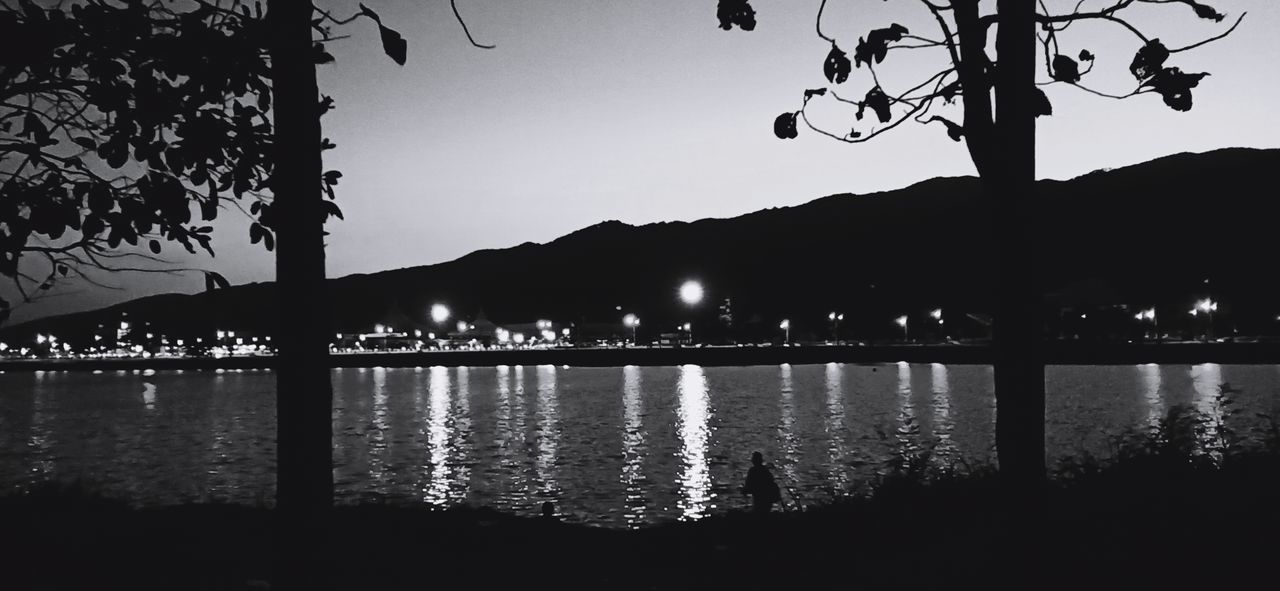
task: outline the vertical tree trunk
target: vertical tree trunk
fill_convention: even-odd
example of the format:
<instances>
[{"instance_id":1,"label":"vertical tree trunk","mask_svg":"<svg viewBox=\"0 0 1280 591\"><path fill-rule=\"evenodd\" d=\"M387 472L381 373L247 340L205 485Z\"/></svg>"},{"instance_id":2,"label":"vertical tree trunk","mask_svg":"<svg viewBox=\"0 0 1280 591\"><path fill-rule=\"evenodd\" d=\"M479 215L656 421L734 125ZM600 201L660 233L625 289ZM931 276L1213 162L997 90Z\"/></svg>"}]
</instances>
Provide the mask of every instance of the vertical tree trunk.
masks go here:
<instances>
[{"instance_id":1,"label":"vertical tree trunk","mask_svg":"<svg viewBox=\"0 0 1280 591\"><path fill-rule=\"evenodd\" d=\"M992 192L998 279L994 341L997 408L996 442L1002 476L1017 487L1038 485L1045 474L1044 422L1044 367L1041 352L1040 294L1037 280L1034 232L1038 203L1034 192L1035 168L1035 145L1034 82L1036 47L1034 15L1035 3L1031 0L998 0L999 21L996 40L997 62L995 81L997 162L987 183Z\"/></svg>"},{"instance_id":2,"label":"vertical tree trunk","mask_svg":"<svg viewBox=\"0 0 1280 591\"><path fill-rule=\"evenodd\" d=\"M321 138L319 99L311 37L312 2L300 0L271 0L268 15L273 41L271 49L275 134L275 165L271 186L275 201L277 281L279 308L277 373L278 473L277 504L282 513L311 513L324 510L332 504L332 391L328 366L328 340L323 233Z\"/></svg>"}]
</instances>

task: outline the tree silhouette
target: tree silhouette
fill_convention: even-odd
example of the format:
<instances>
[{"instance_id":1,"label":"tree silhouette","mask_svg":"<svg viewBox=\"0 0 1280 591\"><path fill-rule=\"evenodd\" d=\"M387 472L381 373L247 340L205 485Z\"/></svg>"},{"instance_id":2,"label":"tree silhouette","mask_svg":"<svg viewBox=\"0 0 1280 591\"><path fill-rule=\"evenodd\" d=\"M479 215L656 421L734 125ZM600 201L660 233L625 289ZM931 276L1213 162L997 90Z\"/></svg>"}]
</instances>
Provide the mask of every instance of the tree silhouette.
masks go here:
<instances>
[{"instance_id":1,"label":"tree silhouette","mask_svg":"<svg viewBox=\"0 0 1280 591\"><path fill-rule=\"evenodd\" d=\"M236 1L225 8L206 2L181 12L161 3L97 2L45 9L23 0L15 6L0 2L0 276L10 280L22 304L50 292L60 281L81 280L100 285L101 271L178 271L159 257L166 243L176 243L192 254L199 248L211 253L211 223L228 203L252 217L251 240L273 248L273 201L265 189L273 168L268 61L262 48L268 35L260 19ZM206 273L208 287L227 285L217 273ZM0 323L11 313L11 303L0 299Z\"/></svg>"},{"instance_id":2,"label":"tree silhouette","mask_svg":"<svg viewBox=\"0 0 1280 591\"><path fill-rule=\"evenodd\" d=\"M827 3L823 0L816 15L815 34L832 44L823 64L824 76L834 85L844 84L853 70L866 66L873 84L860 99L840 96L833 88L805 89L800 109L777 116L773 132L781 139L797 138L801 122L810 130L844 143L864 143L910 120L922 124L940 123L951 140L964 142L987 191L997 274L993 347L997 404L997 452L1002 473L1010 483L1033 486L1044 477L1044 366L1040 351L1042 335L1034 237L1035 118L1052 114L1052 105L1041 87L1064 83L1101 96L1121 99L1157 93L1170 108L1184 112L1192 108L1192 91L1208 73L1186 73L1166 63L1176 54L1224 37L1243 21L1243 13L1225 32L1188 46L1170 48L1127 20L1124 11L1138 4L1185 5L1199 18L1222 23L1225 15L1197 0L1112 0L1107 8L1082 12L1083 0L1066 11L1051 11L1044 0L997 0L994 12L983 14L978 0L910 0L938 24L935 36L918 36L896 22L868 32L852 44L823 33L822 15ZM1069 55L1061 36L1074 24L1092 21L1112 24L1129 30L1140 43L1129 67L1136 86L1124 93L1108 93L1081 85L1081 79L1092 71L1097 58L1088 48ZM884 88L876 70L891 54L906 50L937 50L942 67L905 90ZM837 131L812 123L806 110L816 100L834 101L853 110L854 125ZM718 16L722 28L754 29L754 12L746 0L720 0ZM960 100L963 115L958 122L935 113L939 104L950 104ZM1046 78L1038 81L1035 73L1041 57ZM991 28L995 27L994 56L988 52ZM875 119L864 123L868 109Z\"/></svg>"}]
</instances>

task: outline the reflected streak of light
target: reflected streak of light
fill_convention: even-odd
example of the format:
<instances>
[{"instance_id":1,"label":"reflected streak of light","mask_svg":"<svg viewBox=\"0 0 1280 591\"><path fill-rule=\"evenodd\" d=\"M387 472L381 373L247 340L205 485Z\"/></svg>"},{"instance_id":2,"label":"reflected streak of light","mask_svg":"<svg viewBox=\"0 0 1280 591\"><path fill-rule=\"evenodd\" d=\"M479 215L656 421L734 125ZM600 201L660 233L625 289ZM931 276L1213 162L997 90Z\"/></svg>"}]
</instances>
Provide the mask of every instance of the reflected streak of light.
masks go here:
<instances>
[{"instance_id":1,"label":"reflected streak of light","mask_svg":"<svg viewBox=\"0 0 1280 591\"><path fill-rule=\"evenodd\" d=\"M899 452L905 455L916 451L918 430L916 422L915 411L911 398L912 391L911 384L911 369L909 364L905 362L898 362L898 399L899 405L898 426L896 435L899 446Z\"/></svg>"},{"instance_id":2,"label":"reflected streak of light","mask_svg":"<svg viewBox=\"0 0 1280 591\"><path fill-rule=\"evenodd\" d=\"M537 447L538 451L537 462L537 474L545 494L555 495L558 490L555 469L559 433L558 420L558 404L556 388L556 367L552 365L538 365L537 370L537 416L538 430Z\"/></svg>"},{"instance_id":3,"label":"reflected streak of light","mask_svg":"<svg viewBox=\"0 0 1280 591\"><path fill-rule=\"evenodd\" d=\"M53 437L51 426L54 420L54 414L50 408L50 404L48 399L49 389L45 384L46 372L39 370L35 371L36 383L33 394L32 416L27 444L28 448L32 450L34 460L31 467L30 472L34 475L46 476L52 473L54 469L54 463L52 455Z\"/></svg>"},{"instance_id":4,"label":"reflected streak of light","mask_svg":"<svg viewBox=\"0 0 1280 591\"><path fill-rule=\"evenodd\" d=\"M797 478L796 469L799 453L799 442L794 430L795 420L794 395L792 368L790 364L780 364L780 418L778 427L782 465L782 469L788 482L795 482Z\"/></svg>"},{"instance_id":5,"label":"reflected streak of light","mask_svg":"<svg viewBox=\"0 0 1280 591\"><path fill-rule=\"evenodd\" d=\"M378 367L373 369L373 387L372 430L368 444L370 449L370 470L377 491L385 493L389 471L386 458L388 451L388 445L386 432L389 428L388 413L388 396L386 390L386 368Z\"/></svg>"},{"instance_id":6,"label":"reflected streak of light","mask_svg":"<svg viewBox=\"0 0 1280 591\"><path fill-rule=\"evenodd\" d=\"M954 426L951 416L951 393L947 366L934 362L931 366L933 419L932 434L937 440L936 455L939 461L945 463L955 461L955 444L952 438Z\"/></svg>"},{"instance_id":7,"label":"reflected streak of light","mask_svg":"<svg viewBox=\"0 0 1280 591\"><path fill-rule=\"evenodd\" d=\"M1204 429L1199 438L1199 443L1216 459L1221 459L1220 449L1223 442L1218 440L1222 434L1219 428L1225 417L1222 405L1222 393L1221 388L1223 384L1221 366L1215 363L1207 363L1191 367L1191 375L1194 389L1193 404L1195 408L1207 421Z\"/></svg>"},{"instance_id":8,"label":"reflected streak of light","mask_svg":"<svg viewBox=\"0 0 1280 591\"><path fill-rule=\"evenodd\" d=\"M712 497L708 458L710 412L707 382L702 367L694 365L685 365L681 367L678 387L679 399L678 424L682 442L681 453L683 468L680 480L683 496L679 504L681 509L681 520L696 520L706 516Z\"/></svg>"},{"instance_id":9,"label":"reflected streak of light","mask_svg":"<svg viewBox=\"0 0 1280 591\"><path fill-rule=\"evenodd\" d=\"M1166 412L1161 390L1162 386L1162 378L1160 365L1155 364L1146 364L1137 366L1143 382L1144 402L1147 409L1147 424L1149 428L1156 428Z\"/></svg>"},{"instance_id":10,"label":"reflected streak of light","mask_svg":"<svg viewBox=\"0 0 1280 591\"><path fill-rule=\"evenodd\" d=\"M642 418L642 389L640 367L628 364L623 370L624 377L623 394L624 425L623 446L624 465L622 481L626 488L626 508L625 519L630 527L639 527L644 523L645 509L643 463L645 448L645 437Z\"/></svg>"},{"instance_id":11,"label":"reflected streak of light","mask_svg":"<svg viewBox=\"0 0 1280 591\"><path fill-rule=\"evenodd\" d=\"M154 383L144 382L141 397L145 408L149 411L154 411L155 407L156 393L156 387Z\"/></svg>"},{"instance_id":12,"label":"reflected streak of light","mask_svg":"<svg viewBox=\"0 0 1280 591\"><path fill-rule=\"evenodd\" d=\"M469 377L469 370L466 366L457 367L456 374L457 396L454 422L457 441L455 448L457 457L455 461L457 475L454 481L460 499L467 499L470 485L470 468L469 463L472 449Z\"/></svg>"},{"instance_id":13,"label":"reflected streak of light","mask_svg":"<svg viewBox=\"0 0 1280 591\"><path fill-rule=\"evenodd\" d=\"M847 450L845 420L846 411L843 392L843 366L836 363L827 363L825 374L826 380L827 410L826 423L828 439L829 472L828 481L840 491L846 490L849 476L844 468Z\"/></svg>"},{"instance_id":14,"label":"reflected streak of light","mask_svg":"<svg viewBox=\"0 0 1280 591\"><path fill-rule=\"evenodd\" d=\"M437 505L447 504L450 480L450 472L448 462L450 431L449 417L450 379L448 368L441 366L432 366L429 379L428 396L428 442L430 463L429 468L430 479L428 488L425 492L424 501Z\"/></svg>"}]
</instances>

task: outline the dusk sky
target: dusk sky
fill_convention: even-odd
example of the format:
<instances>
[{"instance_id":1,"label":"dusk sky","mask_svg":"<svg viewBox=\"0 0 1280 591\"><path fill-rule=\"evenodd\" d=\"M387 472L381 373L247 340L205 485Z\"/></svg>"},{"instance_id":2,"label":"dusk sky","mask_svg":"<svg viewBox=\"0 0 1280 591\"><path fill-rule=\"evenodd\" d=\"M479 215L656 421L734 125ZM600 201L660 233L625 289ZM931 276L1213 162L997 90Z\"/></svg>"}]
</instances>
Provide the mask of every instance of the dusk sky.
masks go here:
<instances>
[{"instance_id":1,"label":"dusk sky","mask_svg":"<svg viewBox=\"0 0 1280 591\"><path fill-rule=\"evenodd\" d=\"M476 40L497 45L492 51L473 48L454 20L447 1L365 0L409 41L408 63L399 67L382 53L375 25L363 19L336 31L353 37L330 44L338 63L320 67L321 91L336 98L336 109L324 119L325 132L339 147L327 153L326 167L343 171L338 200L347 219L329 224L328 274L332 277L447 261L478 249L545 241L610 218L633 224L739 215L764 208L797 205L832 193L864 193L899 188L928 178L975 173L963 144L949 141L942 127L908 124L867 144L845 145L802 128L798 140L778 141L771 131L776 115L799 108L803 89L829 86L821 67L830 45L813 34L818 0L753 0L759 25L753 32L719 30L715 0L612 1L594 0L458 0ZM1280 118L1273 107L1280 90L1275 68L1280 61L1280 4L1272 0L1217 0L1209 3L1228 15L1228 23L1200 20L1184 5L1162 5L1130 9L1131 22L1174 47L1219 33L1243 10L1250 13L1233 36L1169 59L1185 71L1213 73L1194 91L1195 109L1176 113L1151 94L1116 102L1062 84L1046 88L1055 115L1038 120L1039 177L1060 179L1176 153L1235 146L1280 147ZM1062 36L1064 54L1087 49L1098 55L1096 69L1083 83L1111 93L1127 93L1135 85L1127 67L1140 42L1117 24L1096 21L1078 24ZM916 1L832 0L822 27L849 52L868 31L897 21L923 36L936 36L936 26ZM246 222L222 221L215 239L216 258L196 257L181 264L220 271L234 284L274 279L274 255L248 243ZM204 283L196 273L180 277L118 277L129 291L73 295L21 310L15 319L93 306L160 291L200 291ZM935 72L946 51L892 52L879 69L889 93ZM838 88L857 99L871 87L865 66ZM814 110L838 129L855 123L852 111ZM333 0L323 4L344 15L356 10L356 2ZM1085 9L1104 7L1109 1L1085 0ZM1076 2L1047 1L1051 8L1068 8Z\"/></svg>"}]
</instances>

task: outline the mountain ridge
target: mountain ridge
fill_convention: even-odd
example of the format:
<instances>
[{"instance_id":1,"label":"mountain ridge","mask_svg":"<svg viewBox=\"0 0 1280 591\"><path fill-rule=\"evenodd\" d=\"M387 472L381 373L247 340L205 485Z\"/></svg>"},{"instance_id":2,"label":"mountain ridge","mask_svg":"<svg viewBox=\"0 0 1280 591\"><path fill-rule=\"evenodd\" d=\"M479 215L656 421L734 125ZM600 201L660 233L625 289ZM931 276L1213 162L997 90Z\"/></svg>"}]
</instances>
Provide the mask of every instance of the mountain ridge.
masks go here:
<instances>
[{"instance_id":1,"label":"mountain ridge","mask_svg":"<svg viewBox=\"0 0 1280 591\"><path fill-rule=\"evenodd\" d=\"M963 176L930 178L899 189L862 194L838 193L795 205L764 209L729 217L632 225L616 220L605 220L548 241L474 251L451 261L330 278L334 331L366 330L390 318L429 327L429 304L442 300L464 318L482 311L499 323L549 317L566 322L609 322L629 311L661 323L688 321L715 326L718 304L730 297L736 323L768 326L782 315L819 328L828 309L843 309L863 323L939 305L967 312L988 311L991 244L984 230L987 218L979 178ZM1255 187L1274 183L1266 173L1280 165L1280 149L1229 148L1202 153L1179 153L1128 166L1093 171L1068 180L1039 180L1037 205L1047 299L1077 305L1101 298L1170 306L1196 289L1201 275L1215 276L1213 290L1232 292L1236 308L1250 318L1275 313L1263 309L1262 300L1276 295L1260 264L1277 210L1274 200L1244 198ZM256 282L199 294L159 294L92 311L34 320L2 330L14 335L98 323L122 312L155 318L153 323L170 332L206 332L213 327L271 332L274 282ZM687 277L704 281L709 299L694 310L677 303L673 290ZM1185 234L1187 224L1203 229L1192 249ZM1228 249L1216 234L1225 228L1234 232ZM202 310L198 318L182 309ZM1243 269L1255 264L1254 277Z\"/></svg>"}]
</instances>

